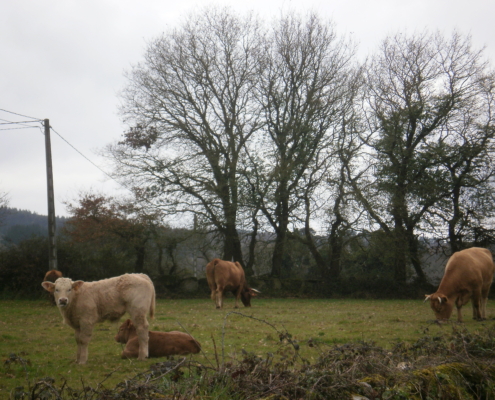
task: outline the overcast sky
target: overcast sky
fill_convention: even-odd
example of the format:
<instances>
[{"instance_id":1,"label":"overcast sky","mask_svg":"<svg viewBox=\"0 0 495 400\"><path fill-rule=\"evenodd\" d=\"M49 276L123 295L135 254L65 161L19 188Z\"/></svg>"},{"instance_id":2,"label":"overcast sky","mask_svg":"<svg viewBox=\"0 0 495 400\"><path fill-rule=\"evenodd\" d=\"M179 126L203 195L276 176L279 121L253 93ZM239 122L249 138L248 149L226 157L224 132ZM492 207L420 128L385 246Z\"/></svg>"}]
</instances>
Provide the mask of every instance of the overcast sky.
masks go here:
<instances>
[{"instance_id":1,"label":"overcast sky","mask_svg":"<svg viewBox=\"0 0 495 400\"><path fill-rule=\"evenodd\" d=\"M49 118L55 132L51 133L56 215L68 215L64 202L74 200L79 193L91 190L111 194L126 193L88 160L104 170L110 172L104 160L97 155L98 150L119 139L124 129L117 113L119 103L118 92L126 85L123 72L142 59L147 42L170 28L181 24L185 16L207 5L228 5L235 11L244 12L251 10L263 17L272 18L289 11L313 11L334 22L339 33L352 36L359 44L361 57L372 52L388 33L438 30L448 36L455 29L464 34L470 34L476 47L486 47L485 54L495 68L495 0L338 0L334 1L298 0L203 1L105 0L17 0L0 2L0 109L21 115L0 111L0 160L0 193L8 192L11 207L47 214L46 178L44 137L41 129L6 129L20 126L4 125L10 121L26 121L25 116L41 119Z\"/></svg>"}]
</instances>

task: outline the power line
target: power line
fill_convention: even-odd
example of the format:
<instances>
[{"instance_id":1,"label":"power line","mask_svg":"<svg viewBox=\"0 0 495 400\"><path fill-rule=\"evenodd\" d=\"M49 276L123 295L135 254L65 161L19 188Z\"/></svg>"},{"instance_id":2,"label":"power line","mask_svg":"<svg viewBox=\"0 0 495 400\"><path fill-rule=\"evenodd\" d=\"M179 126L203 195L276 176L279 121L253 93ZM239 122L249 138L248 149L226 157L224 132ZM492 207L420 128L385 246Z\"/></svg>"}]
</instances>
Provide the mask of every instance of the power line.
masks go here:
<instances>
[{"instance_id":1,"label":"power line","mask_svg":"<svg viewBox=\"0 0 495 400\"><path fill-rule=\"evenodd\" d=\"M52 126L50 126L50 129L55 133L72 148L80 155L89 162L95 167L102 172L102 173L122 187L130 191L132 191L131 190L118 181L101 168L87 157L80 151L70 143L60 134L56 131L54 130Z\"/></svg>"},{"instance_id":2,"label":"power line","mask_svg":"<svg viewBox=\"0 0 495 400\"><path fill-rule=\"evenodd\" d=\"M21 124L28 123L39 122L37 121L21 121L17 122L9 121L1 119L0 120L5 122L0 123L0 125L4 125L17 124Z\"/></svg>"},{"instance_id":3,"label":"power line","mask_svg":"<svg viewBox=\"0 0 495 400\"><path fill-rule=\"evenodd\" d=\"M5 121L2 123L0 125L7 125L11 124L16 125L22 125L24 127L14 128L0 128L0 130L10 130L32 128L36 128L36 126L24 125L24 124L28 123L39 122L43 123L44 120L28 116L3 109L0 110L14 115L21 116L25 118L31 118L33 121L21 121L17 122L0 119L0 121ZM124 189L131 190L121 183L114 178L92 161L81 152L59 133L50 126L50 129L56 134L74 150L86 160L99 170L106 176L115 182Z\"/></svg>"},{"instance_id":4,"label":"power line","mask_svg":"<svg viewBox=\"0 0 495 400\"><path fill-rule=\"evenodd\" d=\"M11 128L0 128L1 131L13 130L17 130L31 128L35 128L39 129L39 127L33 126L21 126L23 127Z\"/></svg>"},{"instance_id":5,"label":"power line","mask_svg":"<svg viewBox=\"0 0 495 400\"><path fill-rule=\"evenodd\" d=\"M15 115L21 116L27 118L29 118L36 121L43 121L42 119L38 118L36 118L32 117L17 113L3 109L0 109L0 111L2 111Z\"/></svg>"},{"instance_id":6,"label":"power line","mask_svg":"<svg viewBox=\"0 0 495 400\"><path fill-rule=\"evenodd\" d=\"M0 124L1 125L20 125L26 128L40 127L37 125L38 126L29 125L34 123L39 124L41 120L25 121L13 121L0 118L1 123ZM2 128L1 130L8 130L23 129L25 128ZM21 114L16 114L19 115Z\"/></svg>"}]
</instances>

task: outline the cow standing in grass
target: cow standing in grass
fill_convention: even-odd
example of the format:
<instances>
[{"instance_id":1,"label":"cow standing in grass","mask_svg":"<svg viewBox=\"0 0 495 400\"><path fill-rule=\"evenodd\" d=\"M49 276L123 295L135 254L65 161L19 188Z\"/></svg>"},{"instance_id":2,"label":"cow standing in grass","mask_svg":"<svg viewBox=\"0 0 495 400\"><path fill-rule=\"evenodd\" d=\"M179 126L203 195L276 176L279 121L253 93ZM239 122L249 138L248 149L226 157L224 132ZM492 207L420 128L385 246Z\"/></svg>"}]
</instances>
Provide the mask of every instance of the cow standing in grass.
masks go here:
<instances>
[{"instance_id":1,"label":"cow standing in grass","mask_svg":"<svg viewBox=\"0 0 495 400\"><path fill-rule=\"evenodd\" d=\"M251 305L250 301L252 296L256 296L257 290L250 288L247 284L244 271L240 263L221 260L216 258L206 265L206 274L209 287L211 291L211 299L216 303L216 308L221 309L223 306L223 297L224 293L229 291L234 294L236 299L235 304L235 308L238 308L239 297L246 307L250 307Z\"/></svg>"},{"instance_id":2,"label":"cow standing in grass","mask_svg":"<svg viewBox=\"0 0 495 400\"><path fill-rule=\"evenodd\" d=\"M48 291L54 294L55 300L60 312L63 316L64 322L75 330L75 337L78 348L76 362L80 364L86 364L88 357L88 345L91 338L93 329L95 324L106 320L118 321L127 311L136 328L139 344L139 351L138 360L144 360L148 355L148 331L147 312L153 319L155 308L155 291L153 283L146 274L125 274L121 276L93 282L73 281L68 278L58 278L55 283L43 282L42 286Z\"/></svg>"},{"instance_id":3,"label":"cow standing in grass","mask_svg":"<svg viewBox=\"0 0 495 400\"><path fill-rule=\"evenodd\" d=\"M473 318L476 320L482 320L486 319L486 304L489 292L492 282L495 270L491 252L488 249L474 247L469 249L463 250L455 253L451 256L446 265L444 275L436 293L430 295L426 295L425 301L429 300L432 308L438 321L445 321L450 318L454 304L457 308L458 322L462 322L462 317L461 308L471 300L473 308Z\"/></svg>"}]
</instances>

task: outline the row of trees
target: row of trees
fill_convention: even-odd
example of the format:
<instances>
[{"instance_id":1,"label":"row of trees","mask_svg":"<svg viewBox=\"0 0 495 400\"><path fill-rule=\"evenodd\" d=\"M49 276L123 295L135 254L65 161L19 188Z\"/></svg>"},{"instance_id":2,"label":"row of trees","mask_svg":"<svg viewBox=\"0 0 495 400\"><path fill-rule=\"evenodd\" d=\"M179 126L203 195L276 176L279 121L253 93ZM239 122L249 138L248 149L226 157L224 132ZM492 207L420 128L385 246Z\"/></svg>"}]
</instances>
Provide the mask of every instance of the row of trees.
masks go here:
<instances>
[{"instance_id":1,"label":"row of trees","mask_svg":"<svg viewBox=\"0 0 495 400\"><path fill-rule=\"evenodd\" d=\"M107 147L105 154L115 163L115 175L129 186L146 209L194 223L223 235L223 258L239 260L249 275L253 270L258 232L274 232L271 275L280 277L289 240L298 240L308 248L322 277L338 277L342 268L341 255L348 239L357 233L379 231L396 282L406 282L408 265L412 265L419 281L426 280L419 254L422 235L449 246L451 253L471 244L487 245L494 237L490 221L494 214L493 157L495 74L479 49L473 49L470 38L455 32L449 37L436 33L397 34L386 38L366 62L358 62L354 43L337 35L333 26L312 13L305 17L289 14L268 25L252 15L240 16L225 9L209 9L186 20L183 25L151 41L141 62L127 74L128 83L122 94L122 117L129 127L121 141ZM250 240L243 252L241 240ZM325 232L325 242L315 232Z\"/></svg>"}]
</instances>

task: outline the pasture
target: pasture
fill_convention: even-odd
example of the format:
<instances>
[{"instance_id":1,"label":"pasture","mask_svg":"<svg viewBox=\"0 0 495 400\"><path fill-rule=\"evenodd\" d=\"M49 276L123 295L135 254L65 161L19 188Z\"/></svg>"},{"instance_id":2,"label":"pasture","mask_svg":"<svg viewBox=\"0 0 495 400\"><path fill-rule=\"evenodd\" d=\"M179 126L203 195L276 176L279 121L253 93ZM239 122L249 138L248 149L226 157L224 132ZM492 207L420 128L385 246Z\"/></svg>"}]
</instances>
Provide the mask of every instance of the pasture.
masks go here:
<instances>
[{"instance_id":1,"label":"pasture","mask_svg":"<svg viewBox=\"0 0 495 400\"><path fill-rule=\"evenodd\" d=\"M215 367L220 363L240 358L246 352L265 357L269 353L276 353L283 345L292 350L291 345L279 339L279 333L288 332L298 344L300 355L311 363L315 362L324 350L339 344L362 341L373 342L382 347L391 348L399 341L409 343L417 341L427 330L431 336L452 333L451 324L441 325L433 324L433 311L421 299L413 300L258 299L253 299L253 307L233 309L234 301L232 297L227 297L223 310L216 310L210 299L157 300L156 318L150 321L150 329L164 331L177 330L189 332L202 344L202 353L188 357L203 365ZM76 345L72 329L62 323L62 318L57 308L50 305L47 300L34 301L0 301L0 398L6 398L16 387L32 385L38 378L53 377L57 386L67 381L67 386L77 389L102 386L110 388L148 369L152 365L165 359L152 359L143 361L120 359L122 345L114 341L119 324L104 323L96 326L89 347L89 359L86 365L75 365ZM489 300L487 307L487 321L481 323L472 320L471 303L463 308L464 326L469 332L495 325L495 300Z\"/></svg>"}]
</instances>

